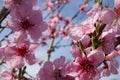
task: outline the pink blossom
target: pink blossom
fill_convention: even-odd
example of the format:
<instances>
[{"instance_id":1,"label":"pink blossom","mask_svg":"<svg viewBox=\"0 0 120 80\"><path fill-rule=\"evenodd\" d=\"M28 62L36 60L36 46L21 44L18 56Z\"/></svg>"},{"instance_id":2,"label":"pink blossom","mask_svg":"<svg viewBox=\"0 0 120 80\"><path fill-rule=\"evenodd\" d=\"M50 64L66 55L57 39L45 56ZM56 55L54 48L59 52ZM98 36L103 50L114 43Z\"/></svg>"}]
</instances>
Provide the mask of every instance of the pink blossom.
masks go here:
<instances>
[{"instance_id":1,"label":"pink blossom","mask_svg":"<svg viewBox=\"0 0 120 80\"><path fill-rule=\"evenodd\" d=\"M70 2L70 0L57 0L55 3L56 5L65 4Z\"/></svg>"},{"instance_id":2,"label":"pink blossom","mask_svg":"<svg viewBox=\"0 0 120 80\"><path fill-rule=\"evenodd\" d=\"M111 61L106 62L106 64L103 68L102 66L103 70L103 76L110 76L110 74L118 74L118 70L117 70L119 65L117 64L119 64L117 60L116 62L116 59L112 59Z\"/></svg>"},{"instance_id":3,"label":"pink blossom","mask_svg":"<svg viewBox=\"0 0 120 80\"><path fill-rule=\"evenodd\" d=\"M94 4L96 5L93 5L92 9L87 13L89 21L91 21L93 24L93 26L95 22L99 19L101 12L101 8L98 4Z\"/></svg>"},{"instance_id":4,"label":"pink blossom","mask_svg":"<svg viewBox=\"0 0 120 80\"><path fill-rule=\"evenodd\" d=\"M119 53L117 51L114 50L114 51L111 52L110 54L107 55L106 57L106 60L108 60L108 62L106 62L108 65L110 64L111 65L112 64L115 67L115 69L118 69L119 68L119 62L116 60L116 57L118 57L119 56ZM109 68L110 66L108 66ZM111 64L110 63L111 63Z\"/></svg>"},{"instance_id":5,"label":"pink blossom","mask_svg":"<svg viewBox=\"0 0 120 80\"><path fill-rule=\"evenodd\" d=\"M80 40L84 47L84 48L88 47L88 46L90 42L90 37L87 35L83 35L83 36Z\"/></svg>"},{"instance_id":6,"label":"pink blossom","mask_svg":"<svg viewBox=\"0 0 120 80\"><path fill-rule=\"evenodd\" d=\"M58 27L57 26L60 22L61 18L62 18L60 14L58 14L56 15L51 17L51 18L48 23L49 26L54 29L54 28Z\"/></svg>"},{"instance_id":7,"label":"pink blossom","mask_svg":"<svg viewBox=\"0 0 120 80\"><path fill-rule=\"evenodd\" d=\"M47 32L48 30L48 36L51 36L49 37L54 36L54 37L58 36L59 32L56 28L57 28L57 26L60 22L61 18L62 18L60 14L57 15L53 16L52 16L50 20L48 22L48 27Z\"/></svg>"},{"instance_id":8,"label":"pink blossom","mask_svg":"<svg viewBox=\"0 0 120 80\"><path fill-rule=\"evenodd\" d=\"M86 47L87 49L88 44L89 46L90 41L90 37L88 35L84 35L80 38L76 36L72 36L74 44L75 43L78 41L80 41L85 49Z\"/></svg>"},{"instance_id":9,"label":"pink blossom","mask_svg":"<svg viewBox=\"0 0 120 80\"><path fill-rule=\"evenodd\" d=\"M14 80L15 75L10 71L8 70L4 70L6 71L3 71L0 75L2 78L2 80Z\"/></svg>"},{"instance_id":10,"label":"pink blossom","mask_svg":"<svg viewBox=\"0 0 120 80\"><path fill-rule=\"evenodd\" d=\"M19 46L22 42L23 44L27 39L27 34L22 33L22 31L17 31L13 33L14 38L14 42L16 42ZM8 43L9 43L9 42L8 41Z\"/></svg>"},{"instance_id":11,"label":"pink blossom","mask_svg":"<svg viewBox=\"0 0 120 80\"><path fill-rule=\"evenodd\" d=\"M111 30L109 29L113 29L113 30L116 34L117 37L120 33L120 28L119 30L120 25L119 12L119 10L116 10L115 8L115 10L107 8L105 8L101 13L101 18L100 16L101 21L105 24L107 24L104 29L106 31Z\"/></svg>"},{"instance_id":12,"label":"pink blossom","mask_svg":"<svg viewBox=\"0 0 120 80\"><path fill-rule=\"evenodd\" d=\"M89 45L90 41L90 36L88 36L89 34L94 32L95 28L93 25L91 25L85 24L85 25L78 27L74 27L70 29L70 35L73 40L77 41L81 41L81 42L85 48Z\"/></svg>"},{"instance_id":13,"label":"pink blossom","mask_svg":"<svg viewBox=\"0 0 120 80\"><path fill-rule=\"evenodd\" d=\"M55 1L51 0L46 0L46 3L45 1L44 6L50 11L54 11L54 7L58 6L62 4L65 4L70 2L70 0L59 0Z\"/></svg>"},{"instance_id":14,"label":"pink blossom","mask_svg":"<svg viewBox=\"0 0 120 80\"><path fill-rule=\"evenodd\" d=\"M23 13L21 13L17 14L16 12L13 14L8 22L8 27L14 30L15 31L21 31L21 33L28 34L26 33L30 34L31 38L35 41L38 41L40 37L41 36L43 31L47 28L47 24L42 20L42 14L40 9L36 9L38 10L32 10L31 12L27 13L26 12L23 16Z\"/></svg>"},{"instance_id":15,"label":"pink blossom","mask_svg":"<svg viewBox=\"0 0 120 80\"><path fill-rule=\"evenodd\" d=\"M104 54L103 50L99 49L95 49L97 50L93 50L89 53L88 54L88 58L92 60L93 60L94 67L98 67L104 60L105 55Z\"/></svg>"},{"instance_id":16,"label":"pink blossom","mask_svg":"<svg viewBox=\"0 0 120 80\"><path fill-rule=\"evenodd\" d=\"M70 30L71 38L72 36L75 41L76 39L79 40L85 35L87 35L94 32L95 31L95 27L93 25L85 23L84 23L79 27L75 27Z\"/></svg>"},{"instance_id":17,"label":"pink blossom","mask_svg":"<svg viewBox=\"0 0 120 80\"><path fill-rule=\"evenodd\" d=\"M120 1L118 0L114 0L114 6L116 9L120 9Z\"/></svg>"},{"instance_id":18,"label":"pink blossom","mask_svg":"<svg viewBox=\"0 0 120 80\"><path fill-rule=\"evenodd\" d=\"M44 4L44 5L49 11L53 11L54 7L54 3L52 3L52 0L47 0Z\"/></svg>"},{"instance_id":19,"label":"pink blossom","mask_svg":"<svg viewBox=\"0 0 120 80\"><path fill-rule=\"evenodd\" d=\"M113 30L113 29L108 30L110 31L105 31L101 34L100 39L104 40L103 41L103 45L101 46L103 50L105 53L106 54L112 53L110 52L114 50L115 40L116 42L115 33Z\"/></svg>"},{"instance_id":20,"label":"pink blossom","mask_svg":"<svg viewBox=\"0 0 120 80\"><path fill-rule=\"evenodd\" d=\"M80 26L82 29L83 34L89 34L94 32L95 30L95 29L94 25L87 23L89 24L85 23L87 24L83 24Z\"/></svg>"},{"instance_id":21,"label":"pink blossom","mask_svg":"<svg viewBox=\"0 0 120 80\"><path fill-rule=\"evenodd\" d=\"M61 56L63 57L61 57L57 59L55 59L53 63L49 61L45 62L43 66L40 70L37 76L37 80L57 80L55 79L64 80L75 80L73 79L72 79L68 76L65 75L65 72L63 68L65 64L65 57Z\"/></svg>"},{"instance_id":22,"label":"pink blossom","mask_svg":"<svg viewBox=\"0 0 120 80\"><path fill-rule=\"evenodd\" d=\"M60 35L61 34L63 38L67 38L68 39L69 38L71 34L71 30L75 28L72 28L77 26L77 25L70 23L72 24L69 24L64 28L60 31ZM74 34L74 29L73 32Z\"/></svg>"},{"instance_id":23,"label":"pink blossom","mask_svg":"<svg viewBox=\"0 0 120 80\"><path fill-rule=\"evenodd\" d=\"M71 52L73 57L76 58L80 56L81 58L82 54L82 51L77 47L73 45L72 47L71 45Z\"/></svg>"},{"instance_id":24,"label":"pink blossom","mask_svg":"<svg viewBox=\"0 0 120 80\"><path fill-rule=\"evenodd\" d=\"M2 42L0 45L0 60L4 60L6 65L11 69L15 69L15 71L6 70L1 73L2 80L14 80L19 78L22 76L25 80L34 80L32 79L26 79L26 75L22 75L26 70L27 69L23 70L26 63L27 64L32 65L36 63L39 63L39 60L35 57L35 53L39 46L40 45L36 43L39 42L40 37L42 37L41 44L45 45L46 43L45 41L49 38L54 37L54 40L60 33L63 37L67 37L67 38L71 37L74 42L75 43L79 41L83 44L82 48L76 44L71 46L71 52L73 57L73 61L69 62L66 62L64 56L59 57L61 58L56 59L52 62L53 61L48 61L44 62L39 71L35 79L36 80L98 80L102 74L104 76L108 76L111 74L118 74L119 63L116 58L116 57L120 56L120 45L118 45L115 48L117 39L120 35L120 0L114 0L114 8L108 8L102 7L102 5L95 4L92 8L87 14L87 18L88 17L85 21L81 22L79 26L75 24L72 24L72 19L66 19L61 15L59 14L62 9L63 9L65 4L70 2L70 0L48 0L44 1L44 5L48 10L52 11L53 14L48 15L50 20L48 20L48 24L43 21L42 12L39 8L36 8L37 0L4 0L4 6L10 10L10 13L8 17L9 18L6 27L12 29L14 38L14 41L11 41L5 37L6 45L2 45ZM87 2L80 7L80 11L86 12L85 11L87 10L85 10L88 6L88 0L85 1ZM102 45L98 45L98 49L93 49L94 42L94 41L99 42L100 41L98 40L103 41ZM101 31L100 29L100 34L97 35L97 27L106 27ZM65 25L62 30L61 30L57 28L62 22L62 26ZM44 36L42 34L47 28L48 33ZM31 42L27 39L31 38ZM51 48L55 47L52 44ZM93 42L93 35L95 39ZM57 12L56 9L60 9ZM2 32L2 27L1 30Z\"/></svg>"},{"instance_id":25,"label":"pink blossom","mask_svg":"<svg viewBox=\"0 0 120 80\"><path fill-rule=\"evenodd\" d=\"M88 3L89 2L85 3L81 6L80 6L79 10L81 11L79 12L86 12L86 8L88 7Z\"/></svg>"},{"instance_id":26,"label":"pink blossom","mask_svg":"<svg viewBox=\"0 0 120 80\"><path fill-rule=\"evenodd\" d=\"M118 19L118 21L113 27L112 25L112 30L113 28L116 33L116 36L119 36L120 34L120 19Z\"/></svg>"},{"instance_id":27,"label":"pink blossom","mask_svg":"<svg viewBox=\"0 0 120 80\"><path fill-rule=\"evenodd\" d=\"M29 9L33 9L32 8L35 4L36 6L37 0L4 0L4 6L7 8L12 9L10 10L16 9L20 7L21 7L21 9L25 8L31 10Z\"/></svg>"},{"instance_id":28,"label":"pink blossom","mask_svg":"<svg viewBox=\"0 0 120 80\"><path fill-rule=\"evenodd\" d=\"M24 66L25 62L25 61L30 65L32 65L38 62L38 59L36 59L34 53L35 55L35 51L38 46L38 44L30 43L27 41L23 43L17 45L16 43L12 43L8 44L9 45L5 48L5 52L6 56L5 58L7 65L13 68L20 68Z\"/></svg>"},{"instance_id":29,"label":"pink blossom","mask_svg":"<svg viewBox=\"0 0 120 80\"><path fill-rule=\"evenodd\" d=\"M111 60L119 56L119 52L115 50L113 50L113 51L105 57L109 60Z\"/></svg>"},{"instance_id":30,"label":"pink blossom","mask_svg":"<svg viewBox=\"0 0 120 80\"><path fill-rule=\"evenodd\" d=\"M78 26L75 27L70 29L70 34L72 38L76 40L76 38L79 39L84 35L82 31L82 28L80 27L76 27Z\"/></svg>"},{"instance_id":31,"label":"pink blossom","mask_svg":"<svg viewBox=\"0 0 120 80\"><path fill-rule=\"evenodd\" d=\"M67 70L71 72L67 75L70 75L76 78L78 78L78 80L92 80L99 77L99 73L100 74L97 69L100 64L104 61L104 56L103 51L94 50L92 51L89 53L88 52L87 58L84 56L80 56L82 57L78 56L75 60L75 62L70 63L68 68L70 68Z\"/></svg>"},{"instance_id":32,"label":"pink blossom","mask_svg":"<svg viewBox=\"0 0 120 80\"><path fill-rule=\"evenodd\" d=\"M116 17L116 12L115 14L114 10L107 8L105 8L101 13L101 21L105 24L112 24Z\"/></svg>"},{"instance_id":33,"label":"pink blossom","mask_svg":"<svg viewBox=\"0 0 120 80\"><path fill-rule=\"evenodd\" d=\"M98 13L101 9L99 5L98 4L94 4L96 5L93 5L91 10L87 13L89 16L93 16L97 14L97 11Z\"/></svg>"},{"instance_id":34,"label":"pink blossom","mask_svg":"<svg viewBox=\"0 0 120 80\"><path fill-rule=\"evenodd\" d=\"M109 54L106 56L104 63L104 65L101 65L103 66L99 68L100 72L103 72L103 76L110 76L110 74L118 74L118 70L117 70L119 67L119 62L115 59L118 55L119 56L118 52L114 50L115 51L113 51Z\"/></svg>"}]
</instances>

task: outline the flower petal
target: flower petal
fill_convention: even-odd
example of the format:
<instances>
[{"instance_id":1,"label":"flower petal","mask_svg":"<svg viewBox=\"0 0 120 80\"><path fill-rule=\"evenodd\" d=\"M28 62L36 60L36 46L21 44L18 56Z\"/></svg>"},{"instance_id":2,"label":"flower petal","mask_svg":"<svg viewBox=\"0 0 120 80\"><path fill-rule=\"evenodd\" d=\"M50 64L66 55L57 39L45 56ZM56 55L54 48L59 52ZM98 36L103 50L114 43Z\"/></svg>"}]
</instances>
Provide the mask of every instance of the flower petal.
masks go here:
<instances>
[{"instance_id":1,"label":"flower petal","mask_svg":"<svg viewBox=\"0 0 120 80\"><path fill-rule=\"evenodd\" d=\"M62 56L61 57L55 60L54 60L53 64L54 64L56 68L60 68L64 63L65 62L65 58L66 57Z\"/></svg>"}]
</instances>

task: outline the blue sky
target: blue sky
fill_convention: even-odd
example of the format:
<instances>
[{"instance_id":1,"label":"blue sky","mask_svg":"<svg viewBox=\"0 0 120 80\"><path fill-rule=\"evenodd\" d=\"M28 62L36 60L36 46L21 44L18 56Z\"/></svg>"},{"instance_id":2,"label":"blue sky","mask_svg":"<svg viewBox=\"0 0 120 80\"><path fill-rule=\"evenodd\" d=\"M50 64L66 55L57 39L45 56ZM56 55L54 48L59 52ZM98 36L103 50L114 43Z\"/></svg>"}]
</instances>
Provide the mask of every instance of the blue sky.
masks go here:
<instances>
[{"instance_id":1,"label":"blue sky","mask_svg":"<svg viewBox=\"0 0 120 80\"><path fill-rule=\"evenodd\" d=\"M79 7L79 5L83 3L85 0L71 0L72 2L72 4L69 4L64 7L61 13L63 15L65 16L63 17L71 17L78 11ZM68 59L66 60L71 60L72 58L70 57L72 57L70 53L70 47L65 47L67 48L62 47L64 48L56 49L55 52L52 53L51 60L55 60L54 59L59 57L59 56L63 55ZM41 47L39 51L37 52L36 56L42 60L44 60L46 56L46 53L47 47ZM37 65L32 65L34 66L29 67L31 66L28 66L27 71L33 75L34 76L35 76L34 74L39 70L39 66ZM101 80L107 80L105 79L111 80L120 80L119 78L120 76L120 74L116 75L113 75L109 77L105 77L100 79ZM80 22L86 18L85 14L79 14L77 18L74 20L73 19L73 23L76 23L77 19L78 21L80 17L84 16L81 20ZM110 4L110 7L114 6L113 5L113 0L103 0L104 2L105 3ZM0 35L0 39L10 31L11 30L7 29L1 34ZM43 9L44 9L43 6L43 4L42 3L46 0L39 0L39 1L38 5ZM62 40L60 44L69 44L70 40ZM0 0L0 7L2 7L3 0ZM47 13L48 12L44 12L43 10L43 15L44 17ZM93 5L93 0L90 4L89 8L91 8L92 3ZM60 39L58 37L58 39L56 41ZM33 71L34 69L34 73ZM119 61L119 58L118 59ZM120 73L120 70L119 71Z\"/></svg>"}]
</instances>

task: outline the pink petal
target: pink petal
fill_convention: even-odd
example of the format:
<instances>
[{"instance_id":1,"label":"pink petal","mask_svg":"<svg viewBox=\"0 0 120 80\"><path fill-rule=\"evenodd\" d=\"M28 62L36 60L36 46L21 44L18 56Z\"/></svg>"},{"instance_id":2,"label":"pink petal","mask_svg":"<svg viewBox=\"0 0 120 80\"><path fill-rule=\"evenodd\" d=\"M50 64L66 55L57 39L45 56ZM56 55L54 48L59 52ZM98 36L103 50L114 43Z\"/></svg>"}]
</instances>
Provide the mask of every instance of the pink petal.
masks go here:
<instances>
[{"instance_id":1,"label":"pink petal","mask_svg":"<svg viewBox=\"0 0 120 80\"><path fill-rule=\"evenodd\" d=\"M118 0L114 0L114 5L116 9L120 9L120 1Z\"/></svg>"},{"instance_id":2,"label":"pink petal","mask_svg":"<svg viewBox=\"0 0 120 80\"><path fill-rule=\"evenodd\" d=\"M30 23L31 22L35 24L35 26L39 26L43 23L43 19L41 10L39 9L32 11L30 15L29 14L30 18L29 16Z\"/></svg>"},{"instance_id":3,"label":"pink petal","mask_svg":"<svg viewBox=\"0 0 120 80\"><path fill-rule=\"evenodd\" d=\"M74 27L70 29L70 34L72 39L75 40L79 40L84 34L81 27L75 26Z\"/></svg>"},{"instance_id":4,"label":"pink petal","mask_svg":"<svg viewBox=\"0 0 120 80\"><path fill-rule=\"evenodd\" d=\"M117 59L113 59L111 60L113 65L114 65L114 67L118 69L119 67L119 61L115 60Z\"/></svg>"},{"instance_id":5,"label":"pink petal","mask_svg":"<svg viewBox=\"0 0 120 80\"><path fill-rule=\"evenodd\" d=\"M7 65L13 68L20 68L24 66L24 59L20 56L12 55L14 56L10 56L6 58L6 61Z\"/></svg>"},{"instance_id":6,"label":"pink petal","mask_svg":"<svg viewBox=\"0 0 120 80\"><path fill-rule=\"evenodd\" d=\"M109 70L107 69L106 68L103 72L103 76L109 76L110 74Z\"/></svg>"},{"instance_id":7,"label":"pink petal","mask_svg":"<svg viewBox=\"0 0 120 80\"><path fill-rule=\"evenodd\" d=\"M59 58L54 60L53 64L54 64L56 68L59 68L64 65L65 59L65 58L66 57L62 56Z\"/></svg>"},{"instance_id":8,"label":"pink petal","mask_svg":"<svg viewBox=\"0 0 120 80\"><path fill-rule=\"evenodd\" d=\"M0 49L0 59L4 57L5 57L5 50L6 46L1 46Z\"/></svg>"},{"instance_id":9,"label":"pink petal","mask_svg":"<svg viewBox=\"0 0 120 80\"><path fill-rule=\"evenodd\" d=\"M109 54L106 56L109 60L111 60L117 57L118 55L119 57L119 53L118 52L114 50L115 51L113 51Z\"/></svg>"},{"instance_id":10,"label":"pink petal","mask_svg":"<svg viewBox=\"0 0 120 80\"><path fill-rule=\"evenodd\" d=\"M28 33L29 33L31 37L35 42L39 40L39 39L42 34L42 32L44 32L47 27L47 24L46 23L42 23L40 26L36 26L29 28Z\"/></svg>"},{"instance_id":11,"label":"pink petal","mask_svg":"<svg viewBox=\"0 0 120 80\"><path fill-rule=\"evenodd\" d=\"M71 51L72 55L74 58L78 57L82 58L82 54L81 50L77 47L75 46L71 46Z\"/></svg>"},{"instance_id":12,"label":"pink petal","mask_svg":"<svg viewBox=\"0 0 120 80\"><path fill-rule=\"evenodd\" d=\"M29 47L29 49L32 55L33 54L37 51L35 50L38 50L39 46L39 44L35 43L31 43Z\"/></svg>"},{"instance_id":13,"label":"pink petal","mask_svg":"<svg viewBox=\"0 0 120 80\"><path fill-rule=\"evenodd\" d=\"M95 27L91 24L89 23L87 23L81 26L82 28L82 32L85 34L89 34L94 32L95 31Z\"/></svg>"},{"instance_id":14,"label":"pink petal","mask_svg":"<svg viewBox=\"0 0 120 80\"><path fill-rule=\"evenodd\" d=\"M109 69L112 74L118 74L117 67L116 69L113 63L110 63L109 65Z\"/></svg>"},{"instance_id":15,"label":"pink petal","mask_svg":"<svg viewBox=\"0 0 120 80\"><path fill-rule=\"evenodd\" d=\"M52 62L48 61L46 62L45 62L43 66L40 70L38 76L39 79L40 77L40 80L54 80L53 70L53 66Z\"/></svg>"},{"instance_id":16,"label":"pink petal","mask_svg":"<svg viewBox=\"0 0 120 80\"><path fill-rule=\"evenodd\" d=\"M32 65L36 63L39 63L39 60L35 58L35 55L30 53L31 54L26 54L25 59L26 57L26 62L30 65Z\"/></svg>"},{"instance_id":17,"label":"pink petal","mask_svg":"<svg viewBox=\"0 0 120 80\"><path fill-rule=\"evenodd\" d=\"M101 14L101 21L105 24L112 24L116 16L115 12L111 9L107 8L103 10Z\"/></svg>"},{"instance_id":18,"label":"pink petal","mask_svg":"<svg viewBox=\"0 0 120 80\"><path fill-rule=\"evenodd\" d=\"M1 73L2 80L13 80L13 76L11 71L7 70Z\"/></svg>"},{"instance_id":19,"label":"pink petal","mask_svg":"<svg viewBox=\"0 0 120 80\"><path fill-rule=\"evenodd\" d=\"M91 54L88 54L88 58L93 61L94 66L96 67L100 65L104 60L104 54L102 50L94 50L89 53Z\"/></svg>"},{"instance_id":20,"label":"pink petal","mask_svg":"<svg viewBox=\"0 0 120 80\"><path fill-rule=\"evenodd\" d=\"M14 34L14 38L16 43L19 45L25 41L26 39L27 41L27 34L26 36L25 31L21 30L20 31L16 31Z\"/></svg>"},{"instance_id":21,"label":"pink petal","mask_svg":"<svg viewBox=\"0 0 120 80\"><path fill-rule=\"evenodd\" d=\"M81 39L80 40L85 48L87 47L87 46L90 42L90 37L87 35L83 35Z\"/></svg>"}]
</instances>

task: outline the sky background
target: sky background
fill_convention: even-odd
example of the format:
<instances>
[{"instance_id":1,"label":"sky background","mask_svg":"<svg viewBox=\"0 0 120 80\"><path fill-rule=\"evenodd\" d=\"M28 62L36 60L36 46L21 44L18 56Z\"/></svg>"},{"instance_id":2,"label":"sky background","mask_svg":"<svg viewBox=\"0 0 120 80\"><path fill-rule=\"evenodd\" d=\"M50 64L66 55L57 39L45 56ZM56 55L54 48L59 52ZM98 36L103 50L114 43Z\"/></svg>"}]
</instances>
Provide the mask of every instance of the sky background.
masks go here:
<instances>
[{"instance_id":1,"label":"sky background","mask_svg":"<svg viewBox=\"0 0 120 80\"><path fill-rule=\"evenodd\" d=\"M79 7L79 5L83 4L85 0L70 0L72 1L71 4L67 4L63 9L61 12L62 15L67 18L70 17L71 17L78 11ZM63 55L65 56L67 60L72 60L72 57L70 53L70 47L64 47L57 49L53 52L51 56L51 60L55 60L53 59L58 58L62 55ZM45 60L46 55L46 51L48 47L47 46L45 47L41 47L37 53L36 56L38 58L41 60ZM31 74L33 75L31 76L35 76L35 75L38 71L40 67L38 66L40 65L34 65L32 66L28 66L27 68L27 72ZM79 14L73 21L73 23L75 23L79 20L80 20L77 24L79 25L81 21L85 20L86 18L85 14L81 13L83 14ZM119 74L117 75L111 75L110 77L106 77L99 79L102 80L120 80L120 73ZM113 0L103 0L104 4L109 4L110 8L111 6L112 8L114 3ZM0 40L7 34L11 31L8 29L4 30L0 35ZM39 0L38 5L41 9L44 9L43 4L43 2L46 0ZM66 44L70 44L68 43L72 40L64 40L66 39L63 40L59 43L63 45ZM91 0L90 4L89 5L88 10L91 9L92 5L94 2L94 0ZM3 0L0 0L0 9L3 5ZM43 12L43 16L45 17L48 12L44 11ZM54 44L59 40L59 39L60 38L56 39L55 43ZM48 19L44 20L47 21L47 20ZM10 37L11 39L13 38L11 37ZM120 60L120 58L117 59ZM120 71L119 69L119 73ZM49 44L49 41L48 42Z\"/></svg>"}]
</instances>

